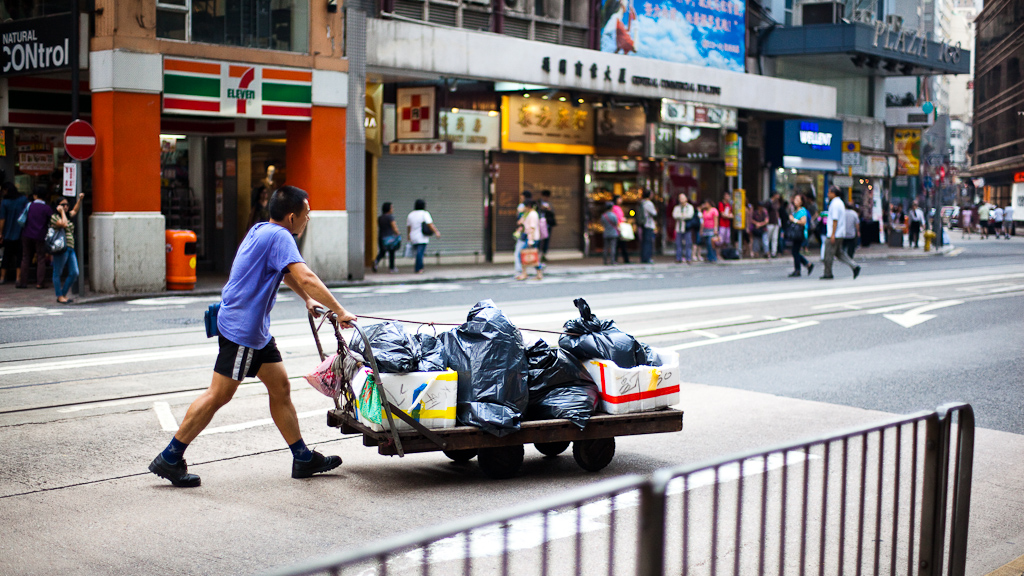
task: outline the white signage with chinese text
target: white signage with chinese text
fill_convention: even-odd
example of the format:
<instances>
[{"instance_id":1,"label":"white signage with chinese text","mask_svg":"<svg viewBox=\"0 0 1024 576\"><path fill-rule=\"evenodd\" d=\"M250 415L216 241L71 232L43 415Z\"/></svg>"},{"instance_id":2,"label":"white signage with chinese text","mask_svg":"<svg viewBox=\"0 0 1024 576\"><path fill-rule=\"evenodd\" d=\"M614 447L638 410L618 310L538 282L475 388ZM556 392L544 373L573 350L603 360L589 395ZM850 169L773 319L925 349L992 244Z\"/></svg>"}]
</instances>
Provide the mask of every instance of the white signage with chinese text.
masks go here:
<instances>
[{"instance_id":1,"label":"white signage with chinese text","mask_svg":"<svg viewBox=\"0 0 1024 576\"><path fill-rule=\"evenodd\" d=\"M458 110L458 112L448 111L440 111L438 122L440 139L452 142L455 150L495 150L500 148L500 114L495 111L489 112Z\"/></svg>"},{"instance_id":2,"label":"white signage with chinese text","mask_svg":"<svg viewBox=\"0 0 1024 576\"><path fill-rule=\"evenodd\" d=\"M77 196L77 174L78 164L73 162L63 163L63 196L68 197L73 197Z\"/></svg>"}]
</instances>

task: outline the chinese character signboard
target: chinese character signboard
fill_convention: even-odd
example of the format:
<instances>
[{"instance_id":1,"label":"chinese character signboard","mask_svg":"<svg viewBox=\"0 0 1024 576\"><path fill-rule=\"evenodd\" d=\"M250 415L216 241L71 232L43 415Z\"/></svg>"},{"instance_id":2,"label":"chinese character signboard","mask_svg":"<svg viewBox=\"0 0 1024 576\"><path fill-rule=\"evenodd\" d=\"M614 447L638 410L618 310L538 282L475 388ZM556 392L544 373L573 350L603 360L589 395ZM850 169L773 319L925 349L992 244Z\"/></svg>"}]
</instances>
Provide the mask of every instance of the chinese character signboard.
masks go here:
<instances>
[{"instance_id":1,"label":"chinese character signboard","mask_svg":"<svg viewBox=\"0 0 1024 576\"><path fill-rule=\"evenodd\" d=\"M594 110L590 104L573 104L552 99L528 98L517 96L503 96L502 137L502 147L509 150L581 154L594 154Z\"/></svg>"},{"instance_id":2,"label":"chinese character signboard","mask_svg":"<svg viewBox=\"0 0 1024 576\"><path fill-rule=\"evenodd\" d=\"M920 174L920 165L921 129L898 129L894 131L894 150L897 155L897 175L916 176Z\"/></svg>"},{"instance_id":3,"label":"chinese character signboard","mask_svg":"<svg viewBox=\"0 0 1024 576\"><path fill-rule=\"evenodd\" d=\"M461 150L495 150L500 148L500 117L496 111L486 112L460 110L456 112L446 110L440 112L438 118L440 139L452 142L454 149Z\"/></svg>"},{"instance_id":4,"label":"chinese character signboard","mask_svg":"<svg viewBox=\"0 0 1024 576\"><path fill-rule=\"evenodd\" d=\"M643 57L744 72L745 42L745 2L741 0L600 0L600 18L601 28L600 49L605 52L632 54Z\"/></svg>"},{"instance_id":5,"label":"chinese character signboard","mask_svg":"<svg viewBox=\"0 0 1024 576\"><path fill-rule=\"evenodd\" d=\"M437 115L434 87L418 87L414 88L398 88L397 93L397 140L416 139L430 139L435 137L435 120Z\"/></svg>"},{"instance_id":6,"label":"chinese character signboard","mask_svg":"<svg viewBox=\"0 0 1024 576\"><path fill-rule=\"evenodd\" d=\"M166 57L164 61L164 79L163 112L228 117L299 120L310 120L312 106L312 72L308 70L292 69L212 61L190 60Z\"/></svg>"}]
</instances>

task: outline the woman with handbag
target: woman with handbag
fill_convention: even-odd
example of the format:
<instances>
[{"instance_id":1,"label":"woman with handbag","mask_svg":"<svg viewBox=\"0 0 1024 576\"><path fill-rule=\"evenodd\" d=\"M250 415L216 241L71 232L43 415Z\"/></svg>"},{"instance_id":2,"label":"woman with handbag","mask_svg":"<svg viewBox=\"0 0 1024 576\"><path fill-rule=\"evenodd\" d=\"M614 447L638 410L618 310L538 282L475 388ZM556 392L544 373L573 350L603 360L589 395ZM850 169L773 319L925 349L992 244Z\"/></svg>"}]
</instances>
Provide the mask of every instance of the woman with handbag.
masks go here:
<instances>
[{"instance_id":1,"label":"woman with handbag","mask_svg":"<svg viewBox=\"0 0 1024 576\"><path fill-rule=\"evenodd\" d=\"M57 203L56 212L50 217L50 227L59 233L63 232L65 250L53 253L53 283L58 303L65 304L73 302L66 296L79 275L79 269L75 251L74 236L74 224L73 220L79 211L84 194L79 194L75 206L68 212L69 201L64 197ZM68 270L67 277L62 284L61 277L66 266Z\"/></svg>"},{"instance_id":2,"label":"woman with handbag","mask_svg":"<svg viewBox=\"0 0 1024 576\"><path fill-rule=\"evenodd\" d=\"M427 203L422 199L417 199L414 204L414 209L407 217L407 232L410 244L415 247L415 261L414 272L421 275L424 270L424 257L427 245L429 241L429 236L441 236L433 222L430 214L425 208Z\"/></svg>"},{"instance_id":3,"label":"woman with handbag","mask_svg":"<svg viewBox=\"0 0 1024 576\"><path fill-rule=\"evenodd\" d=\"M613 205L612 210L618 219L618 229L619 233L616 239L616 245L615 252L613 252L612 263L617 262L617 253L620 252L623 258L623 263L630 264L627 243L635 239L635 230L632 223L627 220L622 206L623 200L621 195L615 195L613 199Z\"/></svg>"},{"instance_id":4,"label":"woman with handbag","mask_svg":"<svg viewBox=\"0 0 1024 576\"><path fill-rule=\"evenodd\" d=\"M684 256L687 264L690 264L692 259L692 239L691 232L695 215L695 209L688 201L687 195L684 192L679 195L679 202L673 209L672 215L675 222L675 240L676 250L675 257L677 263L682 263Z\"/></svg>"},{"instance_id":5,"label":"woman with handbag","mask_svg":"<svg viewBox=\"0 0 1024 576\"><path fill-rule=\"evenodd\" d=\"M540 223L540 218L537 212L535 200L528 199L524 201L524 212L518 223L518 228L522 230L521 234L525 242L525 247L519 251L521 273L515 279L520 281L528 279L527 266L532 265L536 267L536 275L538 280L542 280L544 264L540 261L538 246L541 238Z\"/></svg>"},{"instance_id":6,"label":"woman with handbag","mask_svg":"<svg viewBox=\"0 0 1024 576\"><path fill-rule=\"evenodd\" d=\"M378 253L372 264L372 268L374 272L378 272L378 264L387 256L390 273L397 273L397 269L395 265L395 253L401 245L401 235L394 218L391 202L385 202L382 206L382 212L378 219Z\"/></svg>"},{"instance_id":7,"label":"woman with handbag","mask_svg":"<svg viewBox=\"0 0 1024 576\"><path fill-rule=\"evenodd\" d=\"M792 251L794 262L794 272L788 276L793 277L801 277L801 266L806 266L808 277L811 273L814 266L801 254L801 250L806 243L810 217L808 210L803 207L803 196L797 192L792 199L794 209L794 213L788 216L790 222L787 237L791 242Z\"/></svg>"}]
</instances>

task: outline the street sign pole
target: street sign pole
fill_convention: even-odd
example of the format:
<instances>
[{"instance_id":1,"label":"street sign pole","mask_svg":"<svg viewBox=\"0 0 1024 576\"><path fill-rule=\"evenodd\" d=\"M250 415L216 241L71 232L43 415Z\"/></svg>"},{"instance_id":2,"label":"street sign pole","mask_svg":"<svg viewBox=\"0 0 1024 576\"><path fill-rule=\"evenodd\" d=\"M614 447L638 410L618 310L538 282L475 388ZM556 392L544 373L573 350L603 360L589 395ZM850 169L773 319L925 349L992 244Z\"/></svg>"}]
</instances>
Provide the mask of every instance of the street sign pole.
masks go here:
<instances>
[{"instance_id":1,"label":"street sign pole","mask_svg":"<svg viewBox=\"0 0 1024 576\"><path fill-rule=\"evenodd\" d=\"M68 59L71 65L71 110L72 122L79 120L80 76L80 32L80 0L72 0L72 22L70 34L69 51ZM84 284L85 271L83 254L86 248L84 240L83 227L83 207L80 206L75 218L76 254L79 272L75 288L79 297L84 296ZM83 190L81 178L82 166L78 160L73 160L76 164L76 189L80 194Z\"/></svg>"}]
</instances>

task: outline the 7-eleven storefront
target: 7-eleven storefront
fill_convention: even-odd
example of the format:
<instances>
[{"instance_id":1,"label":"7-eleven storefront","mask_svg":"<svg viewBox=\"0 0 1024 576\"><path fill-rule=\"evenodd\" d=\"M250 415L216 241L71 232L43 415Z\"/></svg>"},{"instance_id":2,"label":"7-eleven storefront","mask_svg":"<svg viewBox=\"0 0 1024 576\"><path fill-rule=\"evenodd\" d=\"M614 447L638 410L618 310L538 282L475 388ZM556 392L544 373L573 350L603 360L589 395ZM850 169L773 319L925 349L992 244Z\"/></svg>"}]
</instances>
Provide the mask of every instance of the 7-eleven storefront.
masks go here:
<instances>
[{"instance_id":1,"label":"7-eleven storefront","mask_svg":"<svg viewBox=\"0 0 1024 576\"><path fill-rule=\"evenodd\" d=\"M345 196L345 126L348 76L342 72L116 52L92 53L93 122L100 139L93 169L95 196L90 247L92 289L102 292L154 291L164 288L164 229L187 229L196 232L198 269L226 273L249 224L256 191L261 185L270 191L286 183L309 191L312 219L299 244L305 258L323 279L338 280L348 277L347 245L348 231Z\"/></svg>"}]
</instances>

